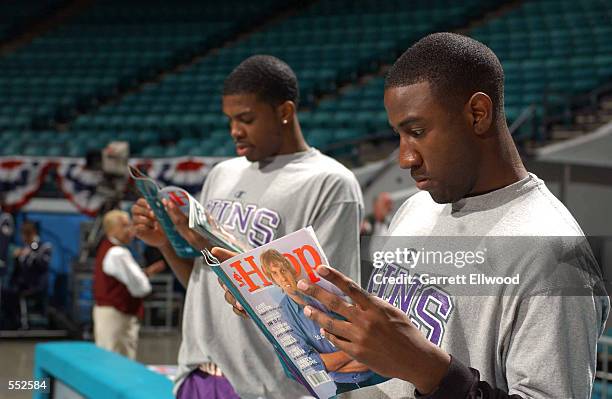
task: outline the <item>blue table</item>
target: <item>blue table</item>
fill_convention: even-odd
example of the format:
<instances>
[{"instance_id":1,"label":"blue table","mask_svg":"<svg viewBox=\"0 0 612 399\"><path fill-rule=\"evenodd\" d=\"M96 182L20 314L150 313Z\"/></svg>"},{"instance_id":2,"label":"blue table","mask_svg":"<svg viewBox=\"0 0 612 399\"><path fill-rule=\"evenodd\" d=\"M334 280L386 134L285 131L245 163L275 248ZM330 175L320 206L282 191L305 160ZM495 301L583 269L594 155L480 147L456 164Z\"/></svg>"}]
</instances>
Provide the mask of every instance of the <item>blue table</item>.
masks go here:
<instances>
[{"instance_id":1,"label":"blue table","mask_svg":"<svg viewBox=\"0 0 612 399\"><path fill-rule=\"evenodd\" d=\"M39 379L48 377L59 380L67 386L86 398L127 399L173 398L172 391L172 382L166 377L150 370L141 364L109 351L100 348L89 342L60 342L39 344L35 347L35 357L34 378ZM50 398L50 394L36 393L34 399L45 399Z\"/></svg>"}]
</instances>

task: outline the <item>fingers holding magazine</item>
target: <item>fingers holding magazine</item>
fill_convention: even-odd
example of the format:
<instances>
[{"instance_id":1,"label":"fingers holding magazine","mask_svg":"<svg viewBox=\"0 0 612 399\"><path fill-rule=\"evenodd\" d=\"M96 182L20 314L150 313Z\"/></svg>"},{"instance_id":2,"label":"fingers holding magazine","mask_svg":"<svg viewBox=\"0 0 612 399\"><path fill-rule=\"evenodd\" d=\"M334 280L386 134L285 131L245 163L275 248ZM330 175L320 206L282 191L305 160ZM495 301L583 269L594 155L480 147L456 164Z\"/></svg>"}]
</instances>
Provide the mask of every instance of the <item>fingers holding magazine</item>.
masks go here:
<instances>
[{"instance_id":1,"label":"fingers holding magazine","mask_svg":"<svg viewBox=\"0 0 612 399\"><path fill-rule=\"evenodd\" d=\"M133 207L138 236L148 244L160 248L173 249L167 254L172 258L174 253L179 257L185 259L192 259L200 256L202 250L215 246L227 248L238 251L245 251L249 247L225 230L203 206L185 190L179 187L171 186L162 187L158 182L152 179L136 168L129 166L129 173L136 186L143 196Z\"/></svg>"},{"instance_id":2,"label":"fingers holding magazine","mask_svg":"<svg viewBox=\"0 0 612 399\"><path fill-rule=\"evenodd\" d=\"M174 202L163 198L162 202L168 215L175 227L177 232L194 248L199 250L210 247L210 243L200 234L193 230L189 226L189 219L179 208Z\"/></svg>"},{"instance_id":3,"label":"fingers holding magazine","mask_svg":"<svg viewBox=\"0 0 612 399\"><path fill-rule=\"evenodd\" d=\"M234 313L240 316L245 318L249 318L248 314L246 313L244 309L231 293L227 287L223 283L219 277L218 282L225 292L224 297L227 303L231 305ZM210 251L221 263L237 255L238 253L221 248L215 247Z\"/></svg>"},{"instance_id":4,"label":"fingers holding magazine","mask_svg":"<svg viewBox=\"0 0 612 399\"><path fill-rule=\"evenodd\" d=\"M413 383L419 392L426 394L434 390L447 372L450 361L449 355L427 339L404 312L380 298L371 296L350 279L338 271L326 266L321 266L317 268L318 274L336 286L354 302L353 306L336 294L319 287L304 279L299 281L298 287L303 293L312 297L327 307L346 317L345 321L336 319L312 306L307 306L304 311L305 316L321 325L321 334L338 348L359 362L367 365L373 370L383 376L398 378Z\"/></svg>"},{"instance_id":5,"label":"fingers holding magazine","mask_svg":"<svg viewBox=\"0 0 612 399\"><path fill-rule=\"evenodd\" d=\"M225 291L224 299L231 305L232 305L232 309L234 313L246 319L250 319L249 318L248 314L244 311L243 307L237 302L235 298L227 288L220 280L219 282L221 286Z\"/></svg>"},{"instance_id":6,"label":"fingers holding magazine","mask_svg":"<svg viewBox=\"0 0 612 399\"><path fill-rule=\"evenodd\" d=\"M146 243L147 245L155 247L160 247L168 244L168 239L151 209L144 198L139 198L131 209L133 217L134 229L137 237Z\"/></svg>"}]
</instances>

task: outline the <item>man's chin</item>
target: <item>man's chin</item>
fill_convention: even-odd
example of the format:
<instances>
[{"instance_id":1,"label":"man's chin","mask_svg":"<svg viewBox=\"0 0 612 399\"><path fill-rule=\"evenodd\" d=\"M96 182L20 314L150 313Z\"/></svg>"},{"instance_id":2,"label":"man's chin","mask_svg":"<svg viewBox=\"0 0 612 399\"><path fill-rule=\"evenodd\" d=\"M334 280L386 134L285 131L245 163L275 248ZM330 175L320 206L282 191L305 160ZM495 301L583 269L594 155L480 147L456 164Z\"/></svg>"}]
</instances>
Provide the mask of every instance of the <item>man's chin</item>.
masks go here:
<instances>
[{"instance_id":1,"label":"man's chin","mask_svg":"<svg viewBox=\"0 0 612 399\"><path fill-rule=\"evenodd\" d=\"M256 153L252 152L250 152L243 156L250 162L257 162L261 160L261 156L260 158Z\"/></svg>"},{"instance_id":2,"label":"man's chin","mask_svg":"<svg viewBox=\"0 0 612 399\"><path fill-rule=\"evenodd\" d=\"M435 202L439 204L447 204L457 202L462 197L456 198L448 193L443 193L437 190L430 190L428 192L433 200Z\"/></svg>"}]
</instances>

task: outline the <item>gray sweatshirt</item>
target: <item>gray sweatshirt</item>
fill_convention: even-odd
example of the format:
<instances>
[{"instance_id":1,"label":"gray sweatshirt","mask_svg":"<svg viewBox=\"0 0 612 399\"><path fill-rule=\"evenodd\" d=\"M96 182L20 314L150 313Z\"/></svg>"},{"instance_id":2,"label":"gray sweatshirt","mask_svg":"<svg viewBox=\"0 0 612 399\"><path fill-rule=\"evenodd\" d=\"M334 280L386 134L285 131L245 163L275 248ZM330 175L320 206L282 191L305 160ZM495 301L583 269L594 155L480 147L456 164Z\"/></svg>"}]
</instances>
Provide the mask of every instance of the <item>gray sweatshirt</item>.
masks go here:
<instances>
[{"instance_id":1,"label":"gray sweatshirt","mask_svg":"<svg viewBox=\"0 0 612 399\"><path fill-rule=\"evenodd\" d=\"M474 271L520 277L520 285L477 286L424 284L409 298L407 288L374 283L371 277L368 287L372 292L404 310L425 335L453 357L451 369L432 398L468 397L467 392L479 392L486 397L496 389L525 398L589 398L596 366L596 343L603 331L609 308L609 300L594 258L583 237L583 232L567 209L549 191L543 182L531 173L527 178L506 187L483 195L466 198L452 204L436 204L427 192L419 192L407 200L397 212L392 222L386 249L401 246L404 240L414 247L411 238L419 237L424 247L428 240L449 243L465 237L488 247L484 264L471 269L463 267L458 274ZM404 381L394 379L379 385L347 394L342 397L371 399L415 397L414 386ZM397 273L416 274L433 273L429 270L387 264L372 274L390 275ZM483 389L476 386L479 377L462 364L479 371Z\"/></svg>"},{"instance_id":2,"label":"gray sweatshirt","mask_svg":"<svg viewBox=\"0 0 612 399\"><path fill-rule=\"evenodd\" d=\"M363 201L359 185L352 172L339 163L314 149L304 152L278 156L268 161L251 163L244 158L237 158L222 162L211 171L204 184L201 201L227 229L252 247L256 247L312 224L325 253L334 267L359 281L359 225L363 212ZM195 264L188 283L183 320L183 339L179 354L179 367L176 391L188 373L202 363L211 362L218 364L239 395L244 398L263 396L268 399L297 398L308 393L301 385L287 378L271 346L253 322L236 316L224 299L224 293L217 281L217 276L198 260Z\"/></svg>"}]
</instances>

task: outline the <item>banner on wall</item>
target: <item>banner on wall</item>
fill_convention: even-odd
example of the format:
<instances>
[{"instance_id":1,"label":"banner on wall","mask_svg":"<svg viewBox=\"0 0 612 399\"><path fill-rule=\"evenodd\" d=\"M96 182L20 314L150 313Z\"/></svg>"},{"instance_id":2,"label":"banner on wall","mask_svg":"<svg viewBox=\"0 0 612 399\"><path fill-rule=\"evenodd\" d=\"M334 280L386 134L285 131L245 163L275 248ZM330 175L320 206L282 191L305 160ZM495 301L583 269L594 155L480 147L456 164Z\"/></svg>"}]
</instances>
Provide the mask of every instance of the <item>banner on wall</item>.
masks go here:
<instances>
[{"instance_id":1,"label":"banner on wall","mask_svg":"<svg viewBox=\"0 0 612 399\"><path fill-rule=\"evenodd\" d=\"M52 162L34 158L20 158L0 158L0 202L4 211L10 212L14 212L26 204L39 190L49 170L53 166Z\"/></svg>"},{"instance_id":2,"label":"banner on wall","mask_svg":"<svg viewBox=\"0 0 612 399\"><path fill-rule=\"evenodd\" d=\"M102 172L85 169L85 159L79 158L46 158L24 157L0 157L0 200L5 211L15 212L25 205L40 189L47 175L51 170L55 171L57 186L66 198L72 203L83 213L91 216L95 215L104 202L104 198L97 190L103 179ZM129 164L139 168L158 181L165 185L174 185L182 187L194 195L198 195L204 180L212 167L217 163L225 159L216 157L181 157L179 158L169 158L147 159L135 158L130 160Z\"/></svg>"},{"instance_id":3,"label":"banner on wall","mask_svg":"<svg viewBox=\"0 0 612 399\"><path fill-rule=\"evenodd\" d=\"M58 186L66 198L81 212L90 216L94 216L100 208L104 202L105 198L97 192L97 188L103 179L103 175L101 171L90 170L85 168L85 159L75 159L65 158L58 162L56 170L56 177Z\"/></svg>"},{"instance_id":4,"label":"banner on wall","mask_svg":"<svg viewBox=\"0 0 612 399\"><path fill-rule=\"evenodd\" d=\"M144 160L131 160L129 164L138 168L143 171L150 177L162 184L164 186L172 185L182 187L194 196L200 192L205 178L213 166L225 158L208 158L182 157L180 158Z\"/></svg>"}]
</instances>

